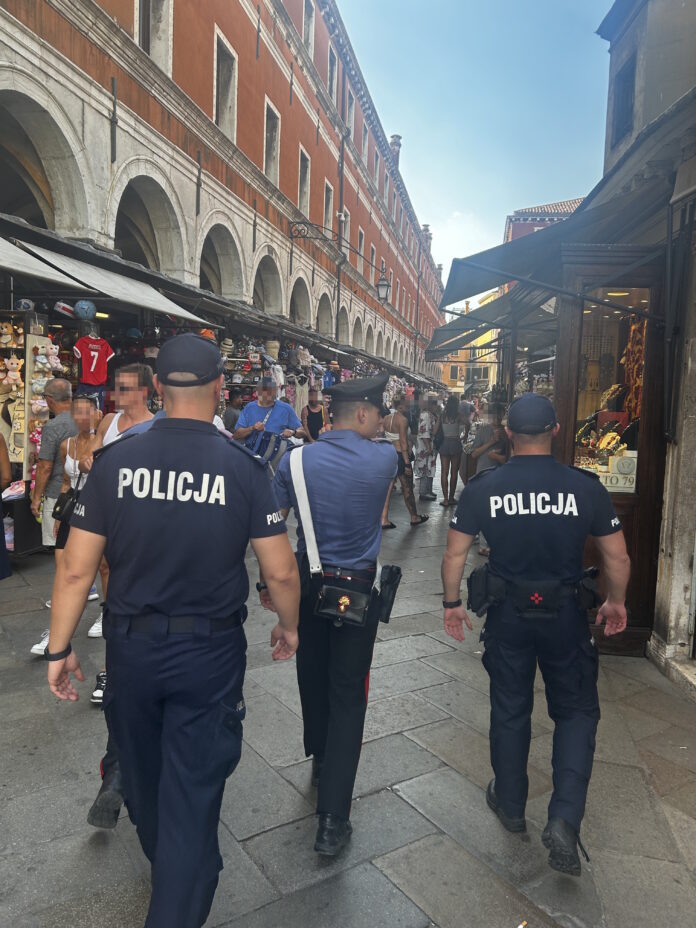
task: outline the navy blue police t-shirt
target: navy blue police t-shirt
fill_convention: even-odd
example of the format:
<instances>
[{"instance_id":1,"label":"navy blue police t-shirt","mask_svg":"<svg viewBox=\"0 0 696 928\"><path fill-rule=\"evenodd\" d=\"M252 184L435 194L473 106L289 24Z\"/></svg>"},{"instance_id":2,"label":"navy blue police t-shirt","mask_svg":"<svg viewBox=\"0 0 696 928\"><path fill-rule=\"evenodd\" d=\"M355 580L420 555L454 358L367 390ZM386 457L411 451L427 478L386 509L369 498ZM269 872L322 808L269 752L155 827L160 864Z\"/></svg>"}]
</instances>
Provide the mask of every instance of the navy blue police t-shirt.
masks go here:
<instances>
[{"instance_id":1,"label":"navy blue police t-shirt","mask_svg":"<svg viewBox=\"0 0 696 928\"><path fill-rule=\"evenodd\" d=\"M166 418L154 422L145 433L121 439L98 454L71 518L71 526L105 536L110 575L106 604L112 614L129 615L151 612L171 616L227 617L240 608L248 598L249 584L244 558L249 540L276 535L287 531L265 468L243 449L230 443L212 424L195 420Z\"/></svg>"},{"instance_id":2,"label":"navy blue police t-shirt","mask_svg":"<svg viewBox=\"0 0 696 928\"><path fill-rule=\"evenodd\" d=\"M606 489L593 474L563 465L550 455L522 455L514 457L504 465L471 478L461 495L451 528L472 536L482 531L491 550L489 562L492 572L510 581L524 579L540 581L557 579L565 583L575 583L582 577L584 544L588 536L600 537L618 532L622 529Z\"/></svg>"}]
</instances>

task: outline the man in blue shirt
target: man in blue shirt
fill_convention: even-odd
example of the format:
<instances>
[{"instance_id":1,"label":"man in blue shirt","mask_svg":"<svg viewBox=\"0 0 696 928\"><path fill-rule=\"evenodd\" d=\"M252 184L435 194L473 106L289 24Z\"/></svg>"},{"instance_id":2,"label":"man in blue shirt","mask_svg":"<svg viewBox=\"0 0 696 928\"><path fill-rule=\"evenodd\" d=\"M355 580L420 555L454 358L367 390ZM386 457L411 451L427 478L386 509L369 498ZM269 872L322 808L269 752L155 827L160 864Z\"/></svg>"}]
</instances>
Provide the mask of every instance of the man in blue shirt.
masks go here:
<instances>
[{"instance_id":1,"label":"man in blue shirt","mask_svg":"<svg viewBox=\"0 0 696 928\"><path fill-rule=\"evenodd\" d=\"M251 402L241 411L234 434L234 439L245 443L254 453L258 450L264 432L277 434L284 438L305 436L301 421L290 404L276 401L277 385L271 377L263 377L259 384L257 400Z\"/></svg>"},{"instance_id":2,"label":"man in blue shirt","mask_svg":"<svg viewBox=\"0 0 696 928\"><path fill-rule=\"evenodd\" d=\"M281 460L273 486L283 515L293 508L298 516L298 559L302 584L297 671L302 707L306 756L313 756L312 783L318 786L317 811L320 817L314 850L326 856L335 856L350 838L352 830L349 820L351 801L361 748L367 700L367 683L378 622L377 600L373 595L364 625L338 624L316 613L319 590L310 575L305 543L289 461L299 451L292 451ZM321 434L316 442L302 449L305 481L324 578L334 584L345 580L348 596L351 589L369 593L376 581L376 565L382 536L381 514L389 487L397 472L397 453L390 442L374 441L385 413L381 399L388 379L386 375L365 380L351 380L331 388L334 430ZM262 590L262 603L269 608L275 608L271 596Z\"/></svg>"}]
</instances>

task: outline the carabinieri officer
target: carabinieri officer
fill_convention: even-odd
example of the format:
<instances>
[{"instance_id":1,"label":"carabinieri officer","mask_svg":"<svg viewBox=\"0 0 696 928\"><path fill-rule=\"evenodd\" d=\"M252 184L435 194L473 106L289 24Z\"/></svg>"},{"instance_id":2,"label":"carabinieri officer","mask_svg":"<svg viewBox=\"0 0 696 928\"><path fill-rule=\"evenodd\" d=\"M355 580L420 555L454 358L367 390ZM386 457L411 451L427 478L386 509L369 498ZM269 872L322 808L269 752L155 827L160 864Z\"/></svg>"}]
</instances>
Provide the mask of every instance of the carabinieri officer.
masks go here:
<instances>
[{"instance_id":1,"label":"carabinieri officer","mask_svg":"<svg viewBox=\"0 0 696 928\"><path fill-rule=\"evenodd\" d=\"M316 442L289 453L281 461L273 484L284 516L293 507L298 517L298 557L302 584L297 671L304 727L305 755L313 757L312 783L318 786L317 810L319 819L314 850L323 855L335 856L348 841L352 832L349 816L362 741L367 701L368 678L379 619L376 601L369 608L364 626L340 623L317 613L317 587L310 577L306 546L290 464L292 457L302 451L304 474L312 520L325 581L345 587L348 601L352 591L369 593L375 582L377 560L382 537L381 514L389 487L397 472L397 453L390 442L375 441L385 412L382 399L388 376L351 380L326 390L332 395L333 430L320 435ZM279 605L272 590L262 592L262 602L269 608Z\"/></svg>"},{"instance_id":2,"label":"carabinieri officer","mask_svg":"<svg viewBox=\"0 0 696 928\"><path fill-rule=\"evenodd\" d=\"M244 557L250 539L277 607L279 621L272 634L275 659L290 659L297 647L299 577L282 516L264 468L245 450L230 442L211 424L224 381L222 360L216 345L205 338L184 334L165 343L159 352L155 385L164 401L166 416L144 433L115 443L99 453L72 517L70 538L54 584L48 653L50 690L61 699L78 699L70 674L85 679L70 643L103 553L111 571L103 623L109 684L103 701L108 725L118 745L127 806L144 851L152 865L152 892L146 928L196 928L206 922L222 865L216 834L225 781L238 764L241 752L246 641L243 626L249 587Z\"/></svg>"},{"instance_id":3,"label":"carabinieri officer","mask_svg":"<svg viewBox=\"0 0 696 928\"><path fill-rule=\"evenodd\" d=\"M467 556L475 535L482 530L491 548L489 568L479 568L469 580L469 605L480 614L488 608L483 637L486 646L483 661L490 678L491 717L490 740L492 766L495 776L487 788L487 803L510 832L524 832L528 787L527 768L537 660L544 680L549 714L555 724L552 765L554 788L542 837L552 868L573 875L580 875L579 834L593 762L596 729L600 715L597 688L598 659L596 645L589 631L581 581L585 540L592 535L602 556L607 597L598 614L597 625L606 620L606 636L624 631L626 624L625 596L630 570L624 536L605 487L591 473L559 464L551 454L552 439L560 429L550 400L538 394L524 394L510 405L507 431L515 452L509 463L471 479L463 492L450 529L442 570L445 600L444 626L450 637L463 640L463 622L472 627L458 593Z\"/></svg>"}]
</instances>

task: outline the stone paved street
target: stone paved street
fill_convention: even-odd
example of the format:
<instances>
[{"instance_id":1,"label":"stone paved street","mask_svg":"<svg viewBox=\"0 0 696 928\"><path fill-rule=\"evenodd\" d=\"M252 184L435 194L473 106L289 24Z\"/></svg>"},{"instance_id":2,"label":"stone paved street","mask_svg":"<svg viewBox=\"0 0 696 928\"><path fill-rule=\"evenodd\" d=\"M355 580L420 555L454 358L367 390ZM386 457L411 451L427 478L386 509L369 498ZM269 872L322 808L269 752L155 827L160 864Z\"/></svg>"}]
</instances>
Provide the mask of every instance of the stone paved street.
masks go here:
<instances>
[{"instance_id":1,"label":"stone paved street","mask_svg":"<svg viewBox=\"0 0 696 928\"><path fill-rule=\"evenodd\" d=\"M540 687L534 715L527 836L509 836L486 807L483 792L489 778L487 677L482 666L478 631L458 646L441 630L439 565L446 533L446 512L431 503L429 524L410 530L400 495L391 508L397 531L385 533L383 560L403 565L404 578L390 626L382 626L375 652L366 733L353 810L354 835L351 845L335 863L319 860L311 849L315 825L309 763L303 757L297 689L293 666L272 665L267 642L273 619L254 604L248 622L247 714L243 758L225 793L220 834L225 864L209 925L260 928L513 928L525 919L530 927L631 928L693 924L696 891L696 706L645 660L603 657L600 670L602 718L583 838L592 859L579 881L550 871L540 841L550 789L551 728ZM149 889L149 868L125 815L114 832L98 832L86 824L86 813L98 787L98 761L106 740L102 713L89 705L90 687L103 659L104 642L85 638L98 606L90 604L75 640L87 678L78 704L58 704L46 689L44 664L28 654L48 620L42 602L50 595L53 567L51 556L34 556L0 587L0 925L15 928L137 928L143 924Z\"/></svg>"}]
</instances>

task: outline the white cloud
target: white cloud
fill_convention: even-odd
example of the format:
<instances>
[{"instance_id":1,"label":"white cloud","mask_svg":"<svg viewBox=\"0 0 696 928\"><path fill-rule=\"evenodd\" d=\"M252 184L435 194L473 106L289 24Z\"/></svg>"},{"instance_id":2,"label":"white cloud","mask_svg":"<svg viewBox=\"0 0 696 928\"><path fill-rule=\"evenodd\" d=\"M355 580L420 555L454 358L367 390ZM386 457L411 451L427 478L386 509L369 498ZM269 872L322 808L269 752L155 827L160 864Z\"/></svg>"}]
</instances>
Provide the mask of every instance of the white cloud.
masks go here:
<instances>
[{"instance_id":1,"label":"white cloud","mask_svg":"<svg viewBox=\"0 0 696 928\"><path fill-rule=\"evenodd\" d=\"M453 259L462 258L502 243L503 231L497 222L493 223L470 211L455 210L443 219L431 222L431 230L433 234L433 253L437 263L443 263L445 281Z\"/></svg>"}]
</instances>

